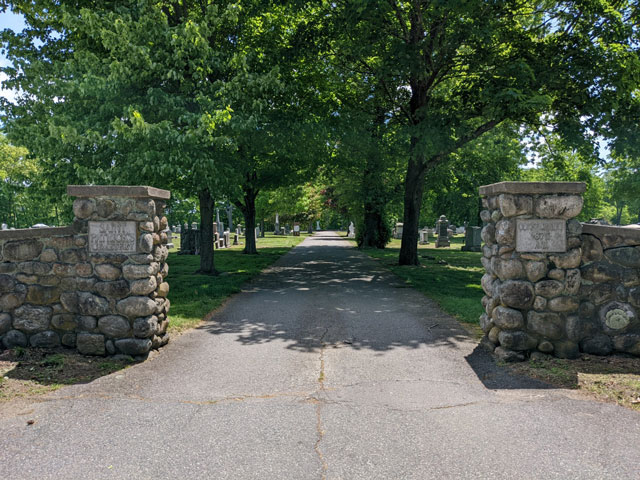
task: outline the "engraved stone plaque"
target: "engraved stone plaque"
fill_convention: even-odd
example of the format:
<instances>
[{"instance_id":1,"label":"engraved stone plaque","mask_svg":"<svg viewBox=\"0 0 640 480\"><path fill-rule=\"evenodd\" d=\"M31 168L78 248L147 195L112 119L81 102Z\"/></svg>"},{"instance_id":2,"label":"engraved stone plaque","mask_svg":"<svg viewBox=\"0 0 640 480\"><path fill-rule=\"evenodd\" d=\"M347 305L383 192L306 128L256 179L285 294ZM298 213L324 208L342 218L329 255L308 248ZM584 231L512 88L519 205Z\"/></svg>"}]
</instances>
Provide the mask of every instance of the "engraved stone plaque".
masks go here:
<instances>
[{"instance_id":1,"label":"engraved stone plaque","mask_svg":"<svg viewBox=\"0 0 640 480\"><path fill-rule=\"evenodd\" d=\"M565 220L557 219L550 219L530 220L518 219L516 222L516 251L521 252L567 252L566 228L566 224Z\"/></svg>"},{"instance_id":2,"label":"engraved stone plaque","mask_svg":"<svg viewBox=\"0 0 640 480\"><path fill-rule=\"evenodd\" d=\"M135 253L137 240L136 222L132 221L104 221L102 222L89 222L89 251L92 253Z\"/></svg>"}]
</instances>

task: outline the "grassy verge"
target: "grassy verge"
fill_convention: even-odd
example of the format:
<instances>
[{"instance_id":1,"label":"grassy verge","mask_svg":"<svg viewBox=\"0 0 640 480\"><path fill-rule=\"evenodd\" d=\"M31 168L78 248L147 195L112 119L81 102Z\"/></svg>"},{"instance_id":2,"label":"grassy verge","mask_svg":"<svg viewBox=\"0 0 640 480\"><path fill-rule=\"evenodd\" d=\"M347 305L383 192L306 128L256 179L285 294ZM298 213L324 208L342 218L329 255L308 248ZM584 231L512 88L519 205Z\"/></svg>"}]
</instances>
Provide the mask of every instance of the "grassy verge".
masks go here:
<instances>
[{"instance_id":1,"label":"grassy verge","mask_svg":"<svg viewBox=\"0 0 640 480\"><path fill-rule=\"evenodd\" d=\"M539 379L558 387L580 390L599 400L617 403L625 407L640 411L640 358L635 358L620 356L600 357L586 354L575 360L560 359L551 357L541 360L532 360L506 366L513 372Z\"/></svg>"},{"instance_id":2,"label":"grassy verge","mask_svg":"<svg viewBox=\"0 0 640 480\"><path fill-rule=\"evenodd\" d=\"M171 287L169 298L171 302L170 317L170 333L178 333L197 325L206 314L217 308L231 295L240 291L242 285L273 263L286 252L306 238L309 234L302 234L298 237L266 234L265 238L259 238L257 244L259 255L246 255L242 253L243 245L234 246L228 249L216 250L214 254L215 265L220 274L216 276L199 275L193 274L199 268L199 256L184 256L170 252L168 281Z\"/></svg>"},{"instance_id":3,"label":"grassy verge","mask_svg":"<svg viewBox=\"0 0 640 480\"><path fill-rule=\"evenodd\" d=\"M484 270L480 262L481 253L460 251L464 241L461 237L454 237L450 248L437 250L433 244L419 246L419 255L421 263L420 267L406 267L397 265L400 246L400 240L393 240L385 250L363 250L369 255L379 261L407 283L438 303L442 309L446 312L471 326L471 331L481 336L482 332L476 325L479 317L483 312L481 301L483 293L480 283ZM542 360L532 360L516 364L503 365L515 373L539 379L558 387L579 390L598 400L607 401L640 411L640 358L631 358L622 356L600 357L583 354L578 360L559 359L550 357Z\"/></svg>"},{"instance_id":4,"label":"grassy verge","mask_svg":"<svg viewBox=\"0 0 640 480\"><path fill-rule=\"evenodd\" d=\"M481 300L484 294L480 283L484 270L480 262L481 252L466 252L460 250L464 243L464 236L457 236L452 239L450 248L436 248L433 242L427 245L419 245L418 253L421 264L419 267L398 266L398 257L400 249L400 240L394 239L384 250L372 249L364 250L368 255L378 260L407 283L438 303L441 308L451 315L466 323L477 324L480 316L483 312Z\"/></svg>"}]
</instances>

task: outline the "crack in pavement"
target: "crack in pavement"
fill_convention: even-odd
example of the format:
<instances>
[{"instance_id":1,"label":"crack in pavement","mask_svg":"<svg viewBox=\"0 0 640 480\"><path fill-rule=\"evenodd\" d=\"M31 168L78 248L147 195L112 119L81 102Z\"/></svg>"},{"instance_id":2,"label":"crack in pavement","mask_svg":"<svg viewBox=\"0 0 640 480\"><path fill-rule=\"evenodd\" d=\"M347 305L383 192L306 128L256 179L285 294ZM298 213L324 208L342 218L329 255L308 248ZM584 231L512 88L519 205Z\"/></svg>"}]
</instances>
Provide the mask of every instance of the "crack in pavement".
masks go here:
<instances>
[{"instance_id":1,"label":"crack in pavement","mask_svg":"<svg viewBox=\"0 0 640 480\"><path fill-rule=\"evenodd\" d=\"M326 476L328 469L328 465L320 448L320 444L324 437L325 432L323 428L322 417L322 410L327 400L321 394L325 393L326 391L324 383L325 381L325 361L324 357L327 344L324 343L324 339L328 332L329 328L327 327L319 340L321 345L320 352L320 372L318 378L318 388L315 393L316 395L316 426L317 440L315 444L314 449L321 463L322 471L321 479L326 480Z\"/></svg>"}]
</instances>

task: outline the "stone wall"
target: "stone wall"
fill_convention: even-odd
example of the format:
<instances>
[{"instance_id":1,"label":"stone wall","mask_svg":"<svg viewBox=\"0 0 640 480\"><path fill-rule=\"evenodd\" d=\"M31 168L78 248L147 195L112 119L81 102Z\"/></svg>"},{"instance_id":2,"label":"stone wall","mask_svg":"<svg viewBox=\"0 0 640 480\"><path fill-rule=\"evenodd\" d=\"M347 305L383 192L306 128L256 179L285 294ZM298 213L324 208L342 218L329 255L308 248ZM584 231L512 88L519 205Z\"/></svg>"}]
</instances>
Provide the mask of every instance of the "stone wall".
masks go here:
<instances>
[{"instance_id":1,"label":"stone wall","mask_svg":"<svg viewBox=\"0 0 640 480\"><path fill-rule=\"evenodd\" d=\"M73 205L75 219L70 227L0 231L0 344L5 348L19 346L76 348L80 353L94 355L117 354L144 356L152 349L166 344L169 338L167 333L169 302L167 298L169 286L165 279L168 274L167 224L163 211L170 192L149 187L101 186L68 186L68 194L76 198Z\"/></svg>"},{"instance_id":2,"label":"stone wall","mask_svg":"<svg viewBox=\"0 0 640 480\"><path fill-rule=\"evenodd\" d=\"M605 355L614 351L640 355L640 247L640 228L583 224L582 233L582 242L581 283L579 317L572 333L575 341L580 342L580 349L586 353Z\"/></svg>"}]
</instances>

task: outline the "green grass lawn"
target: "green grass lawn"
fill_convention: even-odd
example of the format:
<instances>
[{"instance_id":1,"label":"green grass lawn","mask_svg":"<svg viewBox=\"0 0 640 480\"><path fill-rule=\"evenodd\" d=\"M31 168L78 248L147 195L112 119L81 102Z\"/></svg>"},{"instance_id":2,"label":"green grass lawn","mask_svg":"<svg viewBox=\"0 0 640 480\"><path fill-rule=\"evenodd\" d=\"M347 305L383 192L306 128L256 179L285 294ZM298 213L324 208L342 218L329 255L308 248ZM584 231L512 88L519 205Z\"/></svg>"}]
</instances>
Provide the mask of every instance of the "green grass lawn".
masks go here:
<instances>
[{"instance_id":1,"label":"green grass lawn","mask_svg":"<svg viewBox=\"0 0 640 480\"><path fill-rule=\"evenodd\" d=\"M259 238L257 244L259 255L246 255L242 253L243 245L234 246L227 249L215 250L214 257L215 267L221 274L217 276L199 275L194 273L199 267L199 256L187 255L178 255L174 248L168 258L170 291L169 298L171 302L170 315L170 331L176 333L197 325L204 316L221 305L229 296L240 291L242 285L274 262L281 256L310 235L303 233L300 237L286 236L277 236L267 233L265 238ZM178 246L179 240L174 238L174 243Z\"/></svg>"},{"instance_id":2,"label":"green grass lawn","mask_svg":"<svg viewBox=\"0 0 640 480\"><path fill-rule=\"evenodd\" d=\"M478 318L484 311L481 304L481 299L484 294L481 285L481 277L485 273L480 261L482 254L478 252L466 252L460 250L464 243L464 235L453 237L450 248L435 248L435 239L431 239L429 245L419 245L418 253L421 265L417 267L398 266L398 258L401 240L393 239L385 250L369 249L363 251L370 256L380 260L383 264L407 283L438 303L443 310L464 322L471 323L478 323Z\"/></svg>"}]
</instances>

